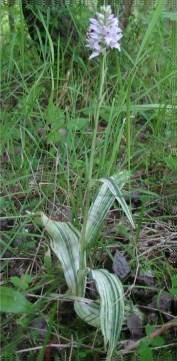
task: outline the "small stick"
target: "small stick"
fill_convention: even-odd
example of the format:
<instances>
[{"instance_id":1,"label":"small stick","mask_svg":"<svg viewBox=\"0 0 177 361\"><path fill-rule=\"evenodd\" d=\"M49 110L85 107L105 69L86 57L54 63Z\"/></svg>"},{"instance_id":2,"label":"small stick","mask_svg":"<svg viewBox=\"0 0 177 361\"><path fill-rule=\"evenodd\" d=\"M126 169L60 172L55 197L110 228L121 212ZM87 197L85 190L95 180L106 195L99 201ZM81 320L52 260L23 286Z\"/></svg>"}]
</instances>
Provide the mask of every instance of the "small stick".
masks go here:
<instances>
[{"instance_id":1,"label":"small stick","mask_svg":"<svg viewBox=\"0 0 177 361\"><path fill-rule=\"evenodd\" d=\"M126 349L121 351L122 353L123 354L128 353L136 349L140 344L143 339L152 340L157 337L160 336L169 330L175 327L177 327L177 319L170 321L164 324L160 327L155 330L148 336L137 341L130 345L126 347Z\"/></svg>"}]
</instances>

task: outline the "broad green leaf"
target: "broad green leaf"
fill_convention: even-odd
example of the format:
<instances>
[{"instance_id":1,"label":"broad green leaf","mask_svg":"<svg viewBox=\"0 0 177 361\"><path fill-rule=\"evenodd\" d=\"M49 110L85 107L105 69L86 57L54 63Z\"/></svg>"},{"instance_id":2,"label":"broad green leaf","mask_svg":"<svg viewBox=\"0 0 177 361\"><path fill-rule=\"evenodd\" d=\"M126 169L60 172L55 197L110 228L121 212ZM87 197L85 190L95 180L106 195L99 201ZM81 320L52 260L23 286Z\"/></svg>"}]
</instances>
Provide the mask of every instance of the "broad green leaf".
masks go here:
<instances>
[{"instance_id":1,"label":"broad green leaf","mask_svg":"<svg viewBox=\"0 0 177 361\"><path fill-rule=\"evenodd\" d=\"M100 307L101 305L100 314L100 323L101 329L104 339L105 345L109 344L108 352L107 356L107 360L111 360L111 357L119 339L122 326L124 319L124 294L122 285L118 277L110 273L107 270L101 269L99 270L91 270L92 276L96 284L97 289L100 296Z\"/></svg>"},{"instance_id":2,"label":"broad green leaf","mask_svg":"<svg viewBox=\"0 0 177 361\"><path fill-rule=\"evenodd\" d=\"M165 344L165 340L162 336L159 336L152 338L150 342L150 345L154 347L160 347L164 345Z\"/></svg>"},{"instance_id":3,"label":"broad green leaf","mask_svg":"<svg viewBox=\"0 0 177 361\"><path fill-rule=\"evenodd\" d=\"M1 312L16 313L26 313L31 312L32 308L32 304L27 300L23 294L18 291L14 290L16 289L5 287L6 286L1 286L0 289L0 310Z\"/></svg>"},{"instance_id":4,"label":"broad green leaf","mask_svg":"<svg viewBox=\"0 0 177 361\"><path fill-rule=\"evenodd\" d=\"M153 354L152 350L146 342L146 339L145 341L141 341L140 346L138 348L138 354L140 358L141 361L151 361L155 360L153 358Z\"/></svg>"},{"instance_id":5,"label":"broad green leaf","mask_svg":"<svg viewBox=\"0 0 177 361\"><path fill-rule=\"evenodd\" d=\"M169 291L172 296L177 297L177 274L175 274L171 277L172 287Z\"/></svg>"},{"instance_id":6,"label":"broad green leaf","mask_svg":"<svg viewBox=\"0 0 177 361\"><path fill-rule=\"evenodd\" d=\"M177 297L177 288L171 288L169 291L172 296Z\"/></svg>"},{"instance_id":7,"label":"broad green leaf","mask_svg":"<svg viewBox=\"0 0 177 361\"><path fill-rule=\"evenodd\" d=\"M80 131L84 129L85 129L89 122L87 118L79 117L81 118L71 118L68 120L67 127L70 131Z\"/></svg>"},{"instance_id":8,"label":"broad green leaf","mask_svg":"<svg viewBox=\"0 0 177 361\"><path fill-rule=\"evenodd\" d=\"M67 284L69 288L73 294L77 294L78 285L77 282L77 274L79 270L79 237L80 235L77 229L70 223L52 221L46 216L42 213L41 217L43 225L44 225L51 238L51 247L53 251L59 259L61 263L64 273Z\"/></svg>"},{"instance_id":9,"label":"broad green leaf","mask_svg":"<svg viewBox=\"0 0 177 361\"><path fill-rule=\"evenodd\" d=\"M65 122L65 118L64 111L60 108L57 106L50 100L47 107L45 114L45 118L48 124L50 124L53 130L57 130L64 126Z\"/></svg>"},{"instance_id":10,"label":"broad green leaf","mask_svg":"<svg viewBox=\"0 0 177 361\"><path fill-rule=\"evenodd\" d=\"M115 181L113 177L109 177L111 178L105 178L101 180L107 185L107 186L114 197L118 202L121 205L122 209L126 215L129 221L133 228L135 228L135 227L131 212L130 212L129 208L126 203L124 198L123 193L122 193L120 188L116 181Z\"/></svg>"},{"instance_id":11,"label":"broad green leaf","mask_svg":"<svg viewBox=\"0 0 177 361\"><path fill-rule=\"evenodd\" d=\"M177 288L177 274L174 274L171 278L172 286L173 288Z\"/></svg>"},{"instance_id":12,"label":"broad green leaf","mask_svg":"<svg viewBox=\"0 0 177 361\"><path fill-rule=\"evenodd\" d=\"M100 328L100 304L97 302L91 300L85 299L81 300L83 301L75 301L74 303L74 307L75 311L79 317L87 323L97 328Z\"/></svg>"},{"instance_id":13,"label":"broad green leaf","mask_svg":"<svg viewBox=\"0 0 177 361\"><path fill-rule=\"evenodd\" d=\"M15 287L21 289L21 290L25 290L29 288L29 284L32 282L32 278L29 274L25 274L20 277L16 276L12 276L10 280L11 280L11 281Z\"/></svg>"},{"instance_id":14,"label":"broad green leaf","mask_svg":"<svg viewBox=\"0 0 177 361\"><path fill-rule=\"evenodd\" d=\"M164 157L164 161L169 169L173 171L177 171L177 165L176 156L170 155L168 157Z\"/></svg>"},{"instance_id":15,"label":"broad green leaf","mask_svg":"<svg viewBox=\"0 0 177 361\"><path fill-rule=\"evenodd\" d=\"M113 204L115 200L115 195L112 191L109 186L109 183L104 180L103 179L103 183L102 186L101 186L96 198L91 207L89 211L88 217L86 225L86 231L85 236L86 240L88 243L94 240L109 210ZM120 172L120 173L116 175L109 178L117 187L118 190L119 188L119 193L120 195L120 191L129 178L129 174L126 172Z\"/></svg>"}]
</instances>

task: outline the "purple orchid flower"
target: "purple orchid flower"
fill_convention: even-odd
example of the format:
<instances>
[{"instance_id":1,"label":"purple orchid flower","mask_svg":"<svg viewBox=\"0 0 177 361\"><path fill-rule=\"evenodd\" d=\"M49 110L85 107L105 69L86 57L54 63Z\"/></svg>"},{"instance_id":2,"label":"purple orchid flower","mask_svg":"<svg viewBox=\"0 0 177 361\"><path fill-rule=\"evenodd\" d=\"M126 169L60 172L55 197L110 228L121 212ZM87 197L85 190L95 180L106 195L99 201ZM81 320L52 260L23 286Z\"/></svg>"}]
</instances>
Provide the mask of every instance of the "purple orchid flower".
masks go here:
<instances>
[{"instance_id":1,"label":"purple orchid flower","mask_svg":"<svg viewBox=\"0 0 177 361\"><path fill-rule=\"evenodd\" d=\"M122 37L122 32L119 26L119 22L117 17L112 13L111 6L107 5L101 7L101 13L96 13L96 17L90 19L90 23L87 35L87 42L86 46L91 50L92 50L92 54L90 55L89 59L96 57L104 53L107 49L111 49L115 48L120 51L120 40Z\"/></svg>"}]
</instances>

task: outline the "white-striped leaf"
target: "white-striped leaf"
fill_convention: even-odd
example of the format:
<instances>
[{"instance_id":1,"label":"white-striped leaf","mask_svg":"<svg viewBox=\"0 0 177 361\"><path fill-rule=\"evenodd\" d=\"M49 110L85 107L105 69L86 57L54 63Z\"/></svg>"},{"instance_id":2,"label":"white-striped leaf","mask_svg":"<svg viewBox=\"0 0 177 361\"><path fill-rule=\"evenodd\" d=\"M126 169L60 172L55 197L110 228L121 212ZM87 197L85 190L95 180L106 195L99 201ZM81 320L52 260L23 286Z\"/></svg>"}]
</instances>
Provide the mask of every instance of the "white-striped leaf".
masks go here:
<instances>
[{"instance_id":1,"label":"white-striped leaf","mask_svg":"<svg viewBox=\"0 0 177 361\"><path fill-rule=\"evenodd\" d=\"M122 285L120 281L117 276L110 273L107 270L101 269L99 270L92 270L92 277L95 281L98 292L100 296L100 307L101 305L100 314L100 323L101 329L104 339L105 345L109 344L107 358L109 361L113 352L117 344L119 338L123 323L124 319L124 294Z\"/></svg>"},{"instance_id":2,"label":"white-striped leaf","mask_svg":"<svg viewBox=\"0 0 177 361\"><path fill-rule=\"evenodd\" d=\"M89 299L82 299L82 301L75 301L74 305L75 311L79 317L87 323L97 328L100 328L100 305L99 303ZM141 311L137 307L126 300L125 302L124 311L124 319L123 323L126 324L127 322L127 318L132 314L136 314L142 319L143 319L143 315Z\"/></svg>"},{"instance_id":3,"label":"white-striped leaf","mask_svg":"<svg viewBox=\"0 0 177 361\"><path fill-rule=\"evenodd\" d=\"M85 238L88 243L94 240L109 210L113 204L116 198L122 200L121 190L124 185L129 179L129 172L121 172L107 179L102 179L103 184L102 184L95 200L90 208L86 225L86 229ZM122 204L127 213L127 208L125 208L125 200ZM114 184L114 190L110 186L110 182ZM115 188L117 189L117 193L115 195ZM133 223L131 216L130 218ZM130 210L128 214L129 216Z\"/></svg>"},{"instance_id":4,"label":"white-striped leaf","mask_svg":"<svg viewBox=\"0 0 177 361\"><path fill-rule=\"evenodd\" d=\"M104 183L105 184L106 184L109 189L111 193L115 198L120 205L121 205L122 209L126 215L129 221L133 228L135 228L134 222L132 216L132 215L128 206L129 205L127 205L120 187L117 181L116 183L113 177L109 177L111 178L105 178L101 179Z\"/></svg>"},{"instance_id":5,"label":"white-striped leaf","mask_svg":"<svg viewBox=\"0 0 177 361\"><path fill-rule=\"evenodd\" d=\"M79 251L80 253L79 244L79 240L80 234L76 228L70 223L58 222L51 220L46 216L42 213L41 217L43 225L44 225L51 238L51 247L53 251L59 259L61 263L64 273L67 285L74 295L77 294L78 285L77 280L77 274L79 270Z\"/></svg>"},{"instance_id":6,"label":"white-striped leaf","mask_svg":"<svg viewBox=\"0 0 177 361\"><path fill-rule=\"evenodd\" d=\"M74 307L75 311L80 318L90 325L96 327L96 328L100 328L100 304L97 302L91 300L85 299L81 300L83 301L75 301L74 303Z\"/></svg>"}]
</instances>

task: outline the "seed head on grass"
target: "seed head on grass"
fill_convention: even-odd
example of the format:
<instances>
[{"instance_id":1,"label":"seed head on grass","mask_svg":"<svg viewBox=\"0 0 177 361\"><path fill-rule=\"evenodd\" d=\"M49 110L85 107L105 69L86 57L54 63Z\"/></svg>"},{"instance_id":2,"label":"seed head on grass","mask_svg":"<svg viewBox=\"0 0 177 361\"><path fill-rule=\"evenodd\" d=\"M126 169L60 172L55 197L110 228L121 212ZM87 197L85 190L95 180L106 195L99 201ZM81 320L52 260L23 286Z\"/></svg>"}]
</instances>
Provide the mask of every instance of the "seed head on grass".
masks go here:
<instances>
[{"instance_id":1,"label":"seed head on grass","mask_svg":"<svg viewBox=\"0 0 177 361\"><path fill-rule=\"evenodd\" d=\"M92 54L90 55L89 59L96 57L104 53L107 49L111 49L115 48L120 51L120 40L122 37L122 32L119 26L119 21L117 17L112 13L111 6L107 5L100 8L101 12L99 14L97 11L95 18L91 18L89 27L87 35L87 47L92 50Z\"/></svg>"}]
</instances>

